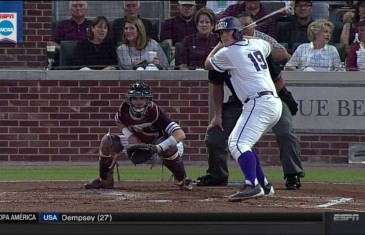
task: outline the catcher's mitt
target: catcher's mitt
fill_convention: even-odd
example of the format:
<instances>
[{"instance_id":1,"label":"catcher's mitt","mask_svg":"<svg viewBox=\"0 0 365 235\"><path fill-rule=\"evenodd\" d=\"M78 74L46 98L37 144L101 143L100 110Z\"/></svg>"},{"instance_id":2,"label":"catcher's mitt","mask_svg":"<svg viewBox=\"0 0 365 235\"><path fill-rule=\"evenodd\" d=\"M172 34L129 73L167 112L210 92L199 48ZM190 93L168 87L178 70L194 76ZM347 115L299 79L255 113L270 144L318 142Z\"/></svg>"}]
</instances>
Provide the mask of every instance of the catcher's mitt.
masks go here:
<instances>
[{"instance_id":1,"label":"catcher's mitt","mask_svg":"<svg viewBox=\"0 0 365 235\"><path fill-rule=\"evenodd\" d=\"M156 146L152 144L149 144L142 143L138 144L131 144L126 147L126 149L127 155L132 163L136 165L136 164L140 164L145 162L152 158L152 156L156 153L158 153L158 150Z\"/></svg>"}]
</instances>

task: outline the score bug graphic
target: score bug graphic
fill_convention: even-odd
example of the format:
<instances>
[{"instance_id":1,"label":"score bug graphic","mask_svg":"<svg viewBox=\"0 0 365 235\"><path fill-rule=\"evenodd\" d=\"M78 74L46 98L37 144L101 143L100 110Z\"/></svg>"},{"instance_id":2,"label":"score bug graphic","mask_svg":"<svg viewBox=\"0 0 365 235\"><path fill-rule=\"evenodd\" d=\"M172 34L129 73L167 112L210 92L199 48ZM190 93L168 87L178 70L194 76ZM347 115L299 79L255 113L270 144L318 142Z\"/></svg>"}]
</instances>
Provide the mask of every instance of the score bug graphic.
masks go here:
<instances>
[{"instance_id":1,"label":"score bug graphic","mask_svg":"<svg viewBox=\"0 0 365 235\"><path fill-rule=\"evenodd\" d=\"M0 13L0 42L16 43L17 41L16 23L17 21L17 13Z\"/></svg>"}]
</instances>

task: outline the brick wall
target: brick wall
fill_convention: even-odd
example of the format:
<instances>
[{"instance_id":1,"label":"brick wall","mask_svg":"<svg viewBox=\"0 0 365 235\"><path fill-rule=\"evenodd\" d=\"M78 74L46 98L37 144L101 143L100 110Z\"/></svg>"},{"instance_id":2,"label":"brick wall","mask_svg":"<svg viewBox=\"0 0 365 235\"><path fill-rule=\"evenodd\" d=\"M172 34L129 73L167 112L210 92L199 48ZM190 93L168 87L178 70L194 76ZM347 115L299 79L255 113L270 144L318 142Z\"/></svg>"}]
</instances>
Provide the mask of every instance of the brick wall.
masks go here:
<instances>
[{"instance_id":1,"label":"brick wall","mask_svg":"<svg viewBox=\"0 0 365 235\"><path fill-rule=\"evenodd\" d=\"M131 81L104 80L106 81L48 80L30 81L28 80L0 80L0 161L97 161L99 141L107 131L117 132L114 121L114 115L120 103L124 98L124 94ZM204 145L204 138L206 127L209 121L208 83L204 81L163 81L153 80L148 82L154 89L154 100L169 112L172 118L180 123L187 135L185 146L185 161L206 161L206 153ZM322 163L347 163L349 142L365 142L365 135L311 134L299 134L303 162ZM280 164L278 147L275 138L272 134L266 134L256 147L264 163L276 165Z\"/></svg>"},{"instance_id":2,"label":"brick wall","mask_svg":"<svg viewBox=\"0 0 365 235\"><path fill-rule=\"evenodd\" d=\"M99 143L100 138L109 131L119 134L115 125L114 116L124 96L125 92L132 81L24 81L0 80L0 161L90 161L97 160ZM185 149L186 159L205 160L204 135L205 129L208 124L208 85L206 81L146 81L153 87L154 97L160 106L165 108L172 118L180 123L186 133Z\"/></svg>"}]
</instances>

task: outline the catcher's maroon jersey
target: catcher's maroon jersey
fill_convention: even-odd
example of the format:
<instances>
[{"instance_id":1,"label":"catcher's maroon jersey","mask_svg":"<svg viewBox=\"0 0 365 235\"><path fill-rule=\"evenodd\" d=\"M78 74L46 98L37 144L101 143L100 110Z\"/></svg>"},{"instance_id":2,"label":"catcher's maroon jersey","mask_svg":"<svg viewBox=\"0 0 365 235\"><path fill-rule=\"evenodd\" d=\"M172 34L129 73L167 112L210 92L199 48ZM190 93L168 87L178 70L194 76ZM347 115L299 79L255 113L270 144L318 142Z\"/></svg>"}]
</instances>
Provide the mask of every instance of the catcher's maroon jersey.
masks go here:
<instances>
[{"instance_id":1,"label":"catcher's maroon jersey","mask_svg":"<svg viewBox=\"0 0 365 235\"><path fill-rule=\"evenodd\" d=\"M115 122L121 123L125 125L140 139L142 143L148 143L152 144L160 137L166 135L170 135L174 131L181 128L177 123L172 121L165 111L156 104L152 102L151 106L143 117L139 118L134 117L131 113L131 106L127 102L123 102L119 108L115 116Z\"/></svg>"}]
</instances>

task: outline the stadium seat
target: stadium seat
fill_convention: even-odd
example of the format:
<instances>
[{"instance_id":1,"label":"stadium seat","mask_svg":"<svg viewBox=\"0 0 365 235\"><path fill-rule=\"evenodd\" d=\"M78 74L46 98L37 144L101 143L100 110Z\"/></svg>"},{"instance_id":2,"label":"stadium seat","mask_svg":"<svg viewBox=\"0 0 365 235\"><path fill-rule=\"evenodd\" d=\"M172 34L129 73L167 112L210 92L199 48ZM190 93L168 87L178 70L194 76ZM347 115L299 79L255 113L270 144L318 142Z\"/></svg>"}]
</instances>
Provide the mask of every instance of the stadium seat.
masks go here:
<instances>
[{"instance_id":1,"label":"stadium seat","mask_svg":"<svg viewBox=\"0 0 365 235\"><path fill-rule=\"evenodd\" d=\"M171 62L171 54L170 45L168 43L164 43L160 42L159 44L164 52L165 52L165 54L168 60L168 62Z\"/></svg>"},{"instance_id":2,"label":"stadium seat","mask_svg":"<svg viewBox=\"0 0 365 235\"><path fill-rule=\"evenodd\" d=\"M294 42L292 48L293 53L294 53L298 46L302 44L302 42Z\"/></svg>"},{"instance_id":3,"label":"stadium seat","mask_svg":"<svg viewBox=\"0 0 365 235\"><path fill-rule=\"evenodd\" d=\"M331 42L334 43L340 43L340 39L344 23L342 22L333 22L333 23L335 27L332 35L332 39Z\"/></svg>"},{"instance_id":4,"label":"stadium seat","mask_svg":"<svg viewBox=\"0 0 365 235\"><path fill-rule=\"evenodd\" d=\"M76 48L78 41L61 41L60 44L60 60L59 65L61 69L67 69L65 67L74 65L72 60L74 52Z\"/></svg>"},{"instance_id":5,"label":"stadium seat","mask_svg":"<svg viewBox=\"0 0 365 235\"><path fill-rule=\"evenodd\" d=\"M346 46L344 44L338 43L331 43L331 45L335 46L337 50L338 51L342 62L345 62L346 54Z\"/></svg>"},{"instance_id":6,"label":"stadium seat","mask_svg":"<svg viewBox=\"0 0 365 235\"><path fill-rule=\"evenodd\" d=\"M182 43L181 42L177 42L176 44L175 42L175 66L179 66L180 64L180 58L182 46Z\"/></svg>"},{"instance_id":7,"label":"stadium seat","mask_svg":"<svg viewBox=\"0 0 365 235\"><path fill-rule=\"evenodd\" d=\"M156 40L157 42L161 41L159 40L160 26L160 22L157 18L157 20L153 19L149 21L153 22L152 23L152 39Z\"/></svg>"}]
</instances>

